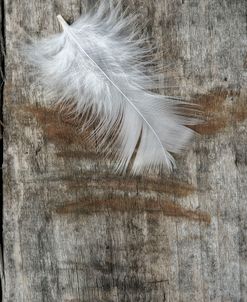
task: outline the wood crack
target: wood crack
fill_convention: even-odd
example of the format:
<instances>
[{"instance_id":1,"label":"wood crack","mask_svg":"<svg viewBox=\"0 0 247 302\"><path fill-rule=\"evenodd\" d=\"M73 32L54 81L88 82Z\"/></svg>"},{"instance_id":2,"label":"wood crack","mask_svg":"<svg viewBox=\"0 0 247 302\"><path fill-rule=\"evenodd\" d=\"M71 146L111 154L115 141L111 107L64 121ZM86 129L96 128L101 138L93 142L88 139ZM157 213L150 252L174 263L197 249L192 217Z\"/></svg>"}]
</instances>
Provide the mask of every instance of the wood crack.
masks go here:
<instances>
[{"instance_id":1,"label":"wood crack","mask_svg":"<svg viewBox=\"0 0 247 302\"><path fill-rule=\"evenodd\" d=\"M3 93L4 89L5 71L5 60L4 56L5 52L5 19L4 10L5 6L4 1L1 1L0 8L0 23L1 27L0 38L0 65L1 63L0 70L0 118L1 124L0 122L1 134L0 146L1 150L0 161L1 169L0 174L1 188L0 193L1 191L1 195L0 218L0 246L1 248L0 253L1 251L0 260L0 282L0 293L3 301L4 283L5 278L4 273L4 259L3 236L3 175L2 171L3 159Z\"/></svg>"}]
</instances>

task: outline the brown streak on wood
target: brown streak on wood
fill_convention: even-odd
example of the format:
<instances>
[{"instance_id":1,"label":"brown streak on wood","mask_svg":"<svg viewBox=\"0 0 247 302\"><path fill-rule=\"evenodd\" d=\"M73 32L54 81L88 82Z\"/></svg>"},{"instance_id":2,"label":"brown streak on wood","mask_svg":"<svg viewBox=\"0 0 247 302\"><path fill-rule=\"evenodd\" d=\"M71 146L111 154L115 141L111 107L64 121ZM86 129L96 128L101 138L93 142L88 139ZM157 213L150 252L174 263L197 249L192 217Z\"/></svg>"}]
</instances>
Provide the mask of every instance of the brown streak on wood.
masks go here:
<instances>
[{"instance_id":1,"label":"brown streak on wood","mask_svg":"<svg viewBox=\"0 0 247 302\"><path fill-rule=\"evenodd\" d=\"M81 144L85 138L87 133L83 134L79 133L78 121L69 118L65 112L54 109L50 109L43 107L27 106L22 109L28 112L35 116L41 127L44 132L45 137L50 141L58 145L76 144Z\"/></svg>"},{"instance_id":2,"label":"brown streak on wood","mask_svg":"<svg viewBox=\"0 0 247 302\"><path fill-rule=\"evenodd\" d=\"M214 134L225 128L234 124L240 122L244 121L247 117L246 97L245 93L240 93L240 91L236 91L228 89L220 88L215 88L207 94L201 95L196 96L197 102L201 107L202 113L202 118L206 122L201 124L191 127L196 131L201 134L207 135ZM232 103L227 102L227 99L231 100Z\"/></svg>"},{"instance_id":3,"label":"brown streak on wood","mask_svg":"<svg viewBox=\"0 0 247 302\"><path fill-rule=\"evenodd\" d=\"M140 191L153 191L159 193L164 193L178 197L186 197L194 193L196 189L193 185L183 182L176 180L173 181L168 179L158 180L154 180L151 178L144 178L140 180L137 178L125 178L117 176L117 175L97 177L91 178L93 176L90 174L86 175L86 173L84 173L85 179L78 181L70 181L66 183L68 190L75 189L86 187L106 189L106 188L111 189L117 190L132 191Z\"/></svg>"},{"instance_id":4,"label":"brown streak on wood","mask_svg":"<svg viewBox=\"0 0 247 302\"><path fill-rule=\"evenodd\" d=\"M163 213L165 216L185 218L191 220L203 222L210 224L211 218L208 213L195 210L188 209L181 206L172 202L166 201L159 201L151 199L128 198L117 198L115 199L96 199L89 202L82 200L80 202L70 203L60 206L55 209L55 212L60 215L74 214L80 214L89 215L95 213L107 211L116 212L135 212L139 213L146 212L153 214L157 213Z\"/></svg>"},{"instance_id":5,"label":"brown streak on wood","mask_svg":"<svg viewBox=\"0 0 247 302\"><path fill-rule=\"evenodd\" d=\"M89 131L80 132L79 127L80 120L72 118L74 117L69 118L65 111L58 108L50 108L30 106L26 106L22 108L22 114L27 112L31 114L35 117L42 129L44 134L44 138L50 142L56 145L57 149L56 155L59 157L77 159L82 159L84 158L97 160L101 156L96 151L95 145L92 140L87 139L89 135Z\"/></svg>"}]
</instances>

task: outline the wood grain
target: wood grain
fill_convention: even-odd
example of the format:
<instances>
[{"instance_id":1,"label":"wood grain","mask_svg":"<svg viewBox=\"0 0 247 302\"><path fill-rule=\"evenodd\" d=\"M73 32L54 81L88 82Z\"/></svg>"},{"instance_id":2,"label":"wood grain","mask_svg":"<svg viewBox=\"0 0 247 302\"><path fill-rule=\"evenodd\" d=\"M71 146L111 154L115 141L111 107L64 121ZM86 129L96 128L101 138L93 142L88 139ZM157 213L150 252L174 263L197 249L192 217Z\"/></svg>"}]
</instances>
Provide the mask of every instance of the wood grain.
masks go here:
<instances>
[{"instance_id":1,"label":"wood grain","mask_svg":"<svg viewBox=\"0 0 247 302\"><path fill-rule=\"evenodd\" d=\"M60 31L56 16L61 13L70 23L97 1L63 0L4 0L0 10L5 33L6 51L5 67L7 80L4 86L4 140L3 267L4 279L2 273L3 302L45 302L146 301L235 301L247 301L247 144L246 98L247 58L246 44L247 40L246 1L216 0L123 0L123 7L129 6L131 12L140 13L140 25L146 24L146 31L150 41L158 46L154 56L162 62L168 86L162 93L184 96L201 105L206 123L195 128L200 134L185 153L177 157L178 170L158 177L151 176L139 177L117 176L112 173L113 160L102 157L96 143L86 144L83 135L79 136L75 125L56 112L48 109L42 90L33 85L34 80L19 51L20 41L26 41L31 37L42 37Z\"/></svg>"}]
</instances>

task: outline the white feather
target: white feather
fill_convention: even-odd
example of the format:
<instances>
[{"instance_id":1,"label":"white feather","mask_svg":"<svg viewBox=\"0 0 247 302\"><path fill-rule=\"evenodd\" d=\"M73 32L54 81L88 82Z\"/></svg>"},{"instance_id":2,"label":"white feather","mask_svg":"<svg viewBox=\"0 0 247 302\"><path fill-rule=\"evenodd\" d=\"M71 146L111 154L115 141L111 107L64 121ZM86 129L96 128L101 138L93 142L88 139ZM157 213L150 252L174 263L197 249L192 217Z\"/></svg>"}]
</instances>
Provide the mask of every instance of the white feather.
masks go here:
<instances>
[{"instance_id":1,"label":"white feather","mask_svg":"<svg viewBox=\"0 0 247 302\"><path fill-rule=\"evenodd\" d=\"M103 1L96 12L91 11L69 26L60 15L58 19L63 28L63 32L33 44L26 49L26 54L30 62L38 68L42 83L48 92L51 99L66 104L71 100L75 101L76 106L75 110L79 114L91 113L84 127L100 120L94 132L103 150L115 150L117 170L126 171L131 161L131 172L137 174L166 167L171 168L174 164L174 160L170 152L178 152L184 148L193 134L192 130L184 126L190 124L192 120L180 114L178 108L181 103L177 99L160 95L149 90L158 86L156 79L159 75L150 75L150 67L153 62L149 59L148 50L142 47L144 39L136 39L139 34L134 24L134 18L125 16L121 13L120 6L114 8Z\"/></svg>"}]
</instances>

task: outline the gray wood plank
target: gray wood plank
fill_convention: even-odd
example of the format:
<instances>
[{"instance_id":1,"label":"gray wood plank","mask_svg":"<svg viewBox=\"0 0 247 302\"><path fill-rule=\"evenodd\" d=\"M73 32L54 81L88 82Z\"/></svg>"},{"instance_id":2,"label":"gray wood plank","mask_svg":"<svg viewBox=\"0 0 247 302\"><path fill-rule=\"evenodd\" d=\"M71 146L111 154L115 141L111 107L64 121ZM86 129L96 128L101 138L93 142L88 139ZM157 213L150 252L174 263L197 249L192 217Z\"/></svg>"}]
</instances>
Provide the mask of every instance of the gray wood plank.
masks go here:
<instances>
[{"instance_id":1,"label":"gray wood plank","mask_svg":"<svg viewBox=\"0 0 247 302\"><path fill-rule=\"evenodd\" d=\"M74 125L53 110L48 109L41 89L36 88L18 49L20 41L27 40L28 36L41 37L59 31L56 15L61 14L69 21L73 21L83 12L94 5L96 1L63 0L59 1L37 0L21 1L4 0L4 9L6 24L6 71L7 79L4 89L4 207L3 220L5 285L2 301L66 301L226 301L246 301L247 292L246 211L247 184L246 173L246 140L247 136L246 83L247 72L246 55L246 4L244 0L235 1L137 0L124 1L124 6L129 5L131 11L140 13L140 24L147 23L146 30L151 42L155 42L158 50L154 55L163 63L168 86L163 93L192 98L201 104L207 123L196 128L202 134L185 153L178 157L178 167L176 171L159 178L148 176L141 178L120 177L112 174L111 161L104 160L93 145L85 145L83 138L76 133Z\"/></svg>"}]
</instances>

